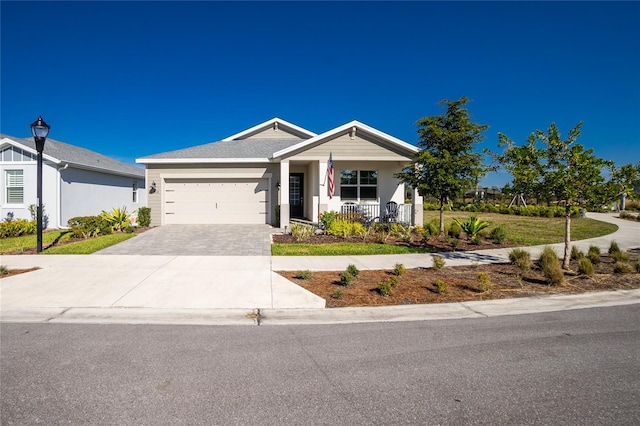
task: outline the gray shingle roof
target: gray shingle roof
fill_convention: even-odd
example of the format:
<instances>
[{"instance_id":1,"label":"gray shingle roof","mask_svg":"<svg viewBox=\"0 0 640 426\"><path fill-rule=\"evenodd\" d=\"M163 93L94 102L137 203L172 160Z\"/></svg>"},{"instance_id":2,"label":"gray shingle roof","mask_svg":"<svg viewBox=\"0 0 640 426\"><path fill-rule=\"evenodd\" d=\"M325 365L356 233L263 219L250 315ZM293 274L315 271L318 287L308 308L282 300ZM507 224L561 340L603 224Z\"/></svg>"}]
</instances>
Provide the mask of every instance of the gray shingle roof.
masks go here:
<instances>
[{"instance_id":1,"label":"gray shingle roof","mask_svg":"<svg viewBox=\"0 0 640 426\"><path fill-rule=\"evenodd\" d=\"M303 141L303 139L244 139L242 140L220 141L178 150L142 157L141 160L150 159L183 159L200 158L204 159L223 158L260 158L267 159L272 157L273 153L294 145Z\"/></svg>"},{"instance_id":2,"label":"gray shingle roof","mask_svg":"<svg viewBox=\"0 0 640 426\"><path fill-rule=\"evenodd\" d=\"M145 174L145 170L132 164L128 164L112 158L90 150L55 140L47 138L44 149L44 154L66 163L87 167L94 169L100 169L107 173L131 175L144 178ZM0 134L0 138L7 138L26 146L35 150L35 141L31 138L19 138L3 134Z\"/></svg>"}]
</instances>

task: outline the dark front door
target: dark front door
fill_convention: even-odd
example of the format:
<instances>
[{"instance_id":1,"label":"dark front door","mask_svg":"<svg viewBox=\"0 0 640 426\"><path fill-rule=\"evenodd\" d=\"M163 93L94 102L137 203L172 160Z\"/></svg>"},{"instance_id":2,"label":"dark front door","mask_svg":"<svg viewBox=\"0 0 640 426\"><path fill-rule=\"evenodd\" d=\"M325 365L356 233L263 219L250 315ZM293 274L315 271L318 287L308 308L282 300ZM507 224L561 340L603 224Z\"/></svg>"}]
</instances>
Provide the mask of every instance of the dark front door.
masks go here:
<instances>
[{"instance_id":1,"label":"dark front door","mask_svg":"<svg viewBox=\"0 0 640 426\"><path fill-rule=\"evenodd\" d=\"M303 181L303 173L294 173L289 175L289 189L290 211L290 218L301 218L304 216L303 211L304 200Z\"/></svg>"}]
</instances>

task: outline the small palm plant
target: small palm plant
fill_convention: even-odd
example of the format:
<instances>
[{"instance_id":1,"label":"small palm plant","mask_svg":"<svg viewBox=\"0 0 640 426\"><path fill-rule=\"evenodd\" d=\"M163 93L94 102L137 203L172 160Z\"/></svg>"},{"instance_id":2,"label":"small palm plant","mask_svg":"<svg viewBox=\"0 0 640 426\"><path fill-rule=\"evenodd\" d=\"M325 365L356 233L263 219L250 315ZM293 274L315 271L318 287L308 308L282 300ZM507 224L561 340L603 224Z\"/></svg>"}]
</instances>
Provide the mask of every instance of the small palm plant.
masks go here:
<instances>
[{"instance_id":1,"label":"small palm plant","mask_svg":"<svg viewBox=\"0 0 640 426\"><path fill-rule=\"evenodd\" d=\"M126 206L122 208L115 208L110 212L105 211L103 210L100 216L103 219L108 222L114 231L120 231L126 228L130 224L129 218L129 214L127 211Z\"/></svg>"},{"instance_id":2,"label":"small palm plant","mask_svg":"<svg viewBox=\"0 0 640 426\"><path fill-rule=\"evenodd\" d=\"M480 218L474 216L470 216L465 222L461 222L457 219L454 220L466 234L469 239L474 239L478 233L489 226L490 224L489 222L480 220Z\"/></svg>"}]
</instances>

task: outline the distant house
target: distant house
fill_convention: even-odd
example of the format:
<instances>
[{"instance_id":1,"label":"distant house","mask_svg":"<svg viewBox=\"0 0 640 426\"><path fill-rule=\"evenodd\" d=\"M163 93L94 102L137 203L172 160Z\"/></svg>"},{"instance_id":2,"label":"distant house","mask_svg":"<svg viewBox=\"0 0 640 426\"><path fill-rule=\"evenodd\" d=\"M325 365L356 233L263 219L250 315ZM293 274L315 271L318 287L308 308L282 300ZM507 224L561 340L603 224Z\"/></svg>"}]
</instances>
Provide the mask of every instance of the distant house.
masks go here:
<instances>
[{"instance_id":1,"label":"distant house","mask_svg":"<svg viewBox=\"0 0 640 426\"><path fill-rule=\"evenodd\" d=\"M43 154L43 201L46 227L53 228L66 227L68 219L79 216L97 215L103 210L110 210L116 207L126 207L129 212L146 205L146 193L143 169L83 148L47 138ZM37 203L37 154L33 138L21 138L0 134L0 185L2 189L0 196L0 221L8 217L30 219L29 206Z\"/></svg>"},{"instance_id":2,"label":"distant house","mask_svg":"<svg viewBox=\"0 0 640 426\"><path fill-rule=\"evenodd\" d=\"M217 142L144 157L135 161L146 166L146 181L149 187L148 205L151 209L152 224L278 224L282 227L289 226L291 221L297 219L317 222L320 213L328 211L361 211L371 217L382 217L388 202L398 203L399 222L422 224L422 198L415 192L410 205L404 205L405 195L404 186L394 175L410 162L418 149L412 145L357 121L353 121L320 134L315 133L278 118L274 118ZM333 164L333 194L330 190L329 171L330 156Z\"/></svg>"}]
</instances>

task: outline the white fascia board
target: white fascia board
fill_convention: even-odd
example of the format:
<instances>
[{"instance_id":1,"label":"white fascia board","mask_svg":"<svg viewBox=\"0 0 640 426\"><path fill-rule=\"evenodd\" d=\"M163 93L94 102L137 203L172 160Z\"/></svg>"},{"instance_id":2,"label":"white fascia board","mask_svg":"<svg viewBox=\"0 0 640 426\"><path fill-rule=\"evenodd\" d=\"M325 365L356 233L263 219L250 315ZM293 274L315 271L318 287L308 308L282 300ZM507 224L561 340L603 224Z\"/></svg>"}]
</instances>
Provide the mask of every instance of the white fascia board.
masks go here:
<instances>
[{"instance_id":1,"label":"white fascia board","mask_svg":"<svg viewBox=\"0 0 640 426\"><path fill-rule=\"evenodd\" d=\"M271 163L272 161L267 158L183 158L173 159L169 158L155 159L140 158L135 160L138 164L192 164L205 163L209 164L222 163Z\"/></svg>"},{"instance_id":2,"label":"white fascia board","mask_svg":"<svg viewBox=\"0 0 640 426\"><path fill-rule=\"evenodd\" d=\"M411 152L418 152L419 149L415 146L401 140L362 123L355 120L350 122L316 136L292 146L284 149L273 154L273 158L277 158L297 150L313 144L350 129L353 127L371 134Z\"/></svg>"},{"instance_id":3,"label":"white fascia board","mask_svg":"<svg viewBox=\"0 0 640 426\"><path fill-rule=\"evenodd\" d=\"M310 137L316 136L317 134L308 130L276 117L267 121L235 134L221 140L224 141L231 141L255 132L259 130L265 129L277 122L278 123L307 135Z\"/></svg>"},{"instance_id":4,"label":"white fascia board","mask_svg":"<svg viewBox=\"0 0 640 426\"><path fill-rule=\"evenodd\" d=\"M117 176L121 176L130 177L138 179L145 179L144 175L145 169L140 168L140 171L144 173L142 176L132 173L117 171L112 170L78 163L69 162L65 162L69 167L79 169L98 172Z\"/></svg>"},{"instance_id":5,"label":"white fascia board","mask_svg":"<svg viewBox=\"0 0 640 426\"><path fill-rule=\"evenodd\" d=\"M2 138L0 141L0 150L6 145L10 145L28 152L32 154L37 156L37 151L12 139L6 138ZM43 159L51 162L55 164L60 164L61 160L55 158L43 153Z\"/></svg>"}]
</instances>

